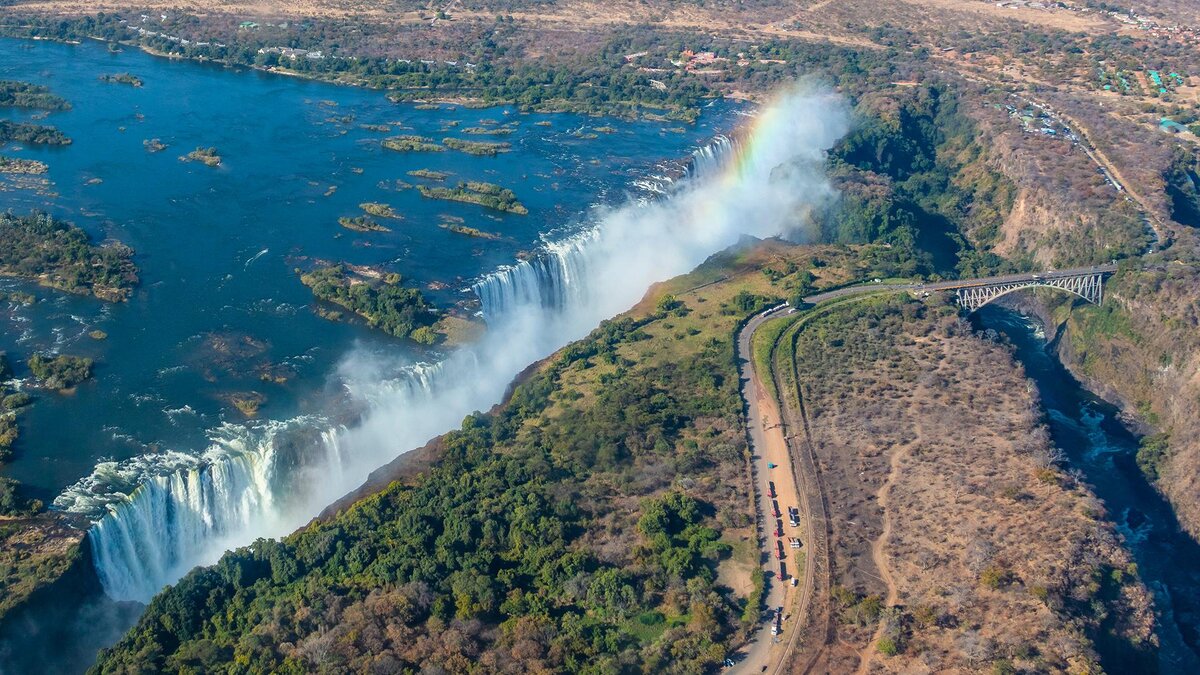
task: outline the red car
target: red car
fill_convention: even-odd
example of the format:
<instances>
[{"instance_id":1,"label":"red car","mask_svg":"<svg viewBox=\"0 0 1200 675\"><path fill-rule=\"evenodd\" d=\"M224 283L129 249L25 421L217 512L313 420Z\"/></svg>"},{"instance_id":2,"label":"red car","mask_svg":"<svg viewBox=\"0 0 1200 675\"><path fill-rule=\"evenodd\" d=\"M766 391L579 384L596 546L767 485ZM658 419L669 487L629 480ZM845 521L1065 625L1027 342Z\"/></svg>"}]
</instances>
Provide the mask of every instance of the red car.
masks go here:
<instances>
[{"instance_id":1,"label":"red car","mask_svg":"<svg viewBox=\"0 0 1200 675\"><path fill-rule=\"evenodd\" d=\"M775 486L773 481L769 481L768 486L768 496L773 499L777 497Z\"/></svg>"},{"instance_id":2,"label":"red car","mask_svg":"<svg viewBox=\"0 0 1200 675\"><path fill-rule=\"evenodd\" d=\"M775 518L779 518L781 516L781 512L777 501L773 500L772 502L773 510L773 514Z\"/></svg>"},{"instance_id":3,"label":"red car","mask_svg":"<svg viewBox=\"0 0 1200 675\"><path fill-rule=\"evenodd\" d=\"M783 529L782 520L777 520L776 523L775 537L783 537Z\"/></svg>"},{"instance_id":4,"label":"red car","mask_svg":"<svg viewBox=\"0 0 1200 675\"><path fill-rule=\"evenodd\" d=\"M782 541L778 540L776 542L777 546L776 555L778 559L782 560L785 556L784 551L784 547Z\"/></svg>"}]
</instances>

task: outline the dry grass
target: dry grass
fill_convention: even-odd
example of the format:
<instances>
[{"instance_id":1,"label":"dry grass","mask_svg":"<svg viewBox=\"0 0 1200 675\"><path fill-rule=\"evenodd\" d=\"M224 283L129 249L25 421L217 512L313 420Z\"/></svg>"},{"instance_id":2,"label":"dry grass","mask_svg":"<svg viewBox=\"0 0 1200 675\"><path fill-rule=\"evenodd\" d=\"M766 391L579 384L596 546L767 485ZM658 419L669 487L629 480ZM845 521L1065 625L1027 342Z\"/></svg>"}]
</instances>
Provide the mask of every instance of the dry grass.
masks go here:
<instances>
[{"instance_id":1,"label":"dry grass","mask_svg":"<svg viewBox=\"0 0 1200 675\"><path fill-rule=\"evenodd\" d=\"M1044 463L1050 447L1033 391L1005 348L969 335L953 316L894 300L848 304L809 324L798 334L797 361L832 517L835 583L863 595L892 596L898 609L880 623L842 623L830 668L896 671L982 669L1003 658L1034 666L1024 647L1035 645L1039 667L1050 672L1066 672L1092 661L1095 653L1069 617L1038 597L1042 590L1068 597L1084 592L1092 571L1130 563L1109 526L1089 515L1096 501L1087 489ZM1123 587L1121 630L1148 639L1153 623L1145 588L1136 583ZM886 658L873 647L880 631L901 641L903 653ZM996 572L1004 575L997 589L986 582Z\"/></svg>"}]
</instances>

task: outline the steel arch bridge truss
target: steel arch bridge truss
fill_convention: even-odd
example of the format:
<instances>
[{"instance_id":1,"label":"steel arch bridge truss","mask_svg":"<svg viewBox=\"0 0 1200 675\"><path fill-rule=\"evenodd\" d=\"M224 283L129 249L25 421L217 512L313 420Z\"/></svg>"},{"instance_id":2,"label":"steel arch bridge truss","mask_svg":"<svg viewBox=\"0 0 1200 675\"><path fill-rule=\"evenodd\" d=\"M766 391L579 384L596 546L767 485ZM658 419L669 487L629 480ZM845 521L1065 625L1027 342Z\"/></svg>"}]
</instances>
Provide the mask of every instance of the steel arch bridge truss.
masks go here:
<instances>
[{"instance_id":1,"label":"steel arch bridge truss","mask_svg":"<svg viewBox=\"0 0 1200 675\"><path fill-rule=\"evenodd\" d=\"M957 297L959 304L970 312L975 311L1003 295L1026 288L1037 287L1054 288L1072 293L1091 303L1099 305L1103 299L1103 272L1007 282L965 287L957 289Z\"/></svg>"}]
</instances>

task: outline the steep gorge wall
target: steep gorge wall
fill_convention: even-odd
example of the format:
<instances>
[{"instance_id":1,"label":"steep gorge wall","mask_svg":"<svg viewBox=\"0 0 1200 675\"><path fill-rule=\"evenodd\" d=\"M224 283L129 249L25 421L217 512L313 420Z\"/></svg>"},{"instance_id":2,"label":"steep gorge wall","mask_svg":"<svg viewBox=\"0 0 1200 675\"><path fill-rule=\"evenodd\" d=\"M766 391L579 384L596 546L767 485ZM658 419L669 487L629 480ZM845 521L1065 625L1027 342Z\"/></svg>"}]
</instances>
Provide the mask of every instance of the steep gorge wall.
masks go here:
<instances>
[{"instance_id":1,"label":"steep gorge wall","mask_svg":"<svg viewBox=\"0 0 1200 675\"><path fill-rule=\"evenodd\" d=\"M1173 260L1155 268L1123 270L1109 282L1103 308L1057 300L1051 310L1062 332L1058 355L1071 371L1092 390L1119 405L1147 437L1139 454L1139 463L1173 505L1183 528L1200 540L1200 293L1200 269L1193 261Z\"/></svg>"}]
</instances>

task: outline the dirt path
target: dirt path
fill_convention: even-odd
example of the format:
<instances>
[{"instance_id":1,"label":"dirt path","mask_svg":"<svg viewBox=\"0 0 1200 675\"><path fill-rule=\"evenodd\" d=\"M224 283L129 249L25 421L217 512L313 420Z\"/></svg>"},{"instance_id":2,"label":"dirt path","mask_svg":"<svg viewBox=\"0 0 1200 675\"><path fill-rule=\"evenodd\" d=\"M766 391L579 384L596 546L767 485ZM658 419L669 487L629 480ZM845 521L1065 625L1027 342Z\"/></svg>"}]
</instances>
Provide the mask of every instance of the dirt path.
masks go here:
<instances>
[{"instance_id":1,"label":"dirt path","mask_svg":"<svg viewBox=\"0 0 1200 675\"><path fill-rule=\"evenodd\" d=\"M920 442L920 435L918 439L901 447L892 454L889 460L889 475L876 494L877 502L883 513L882 526L880 536L872 543L872 559L887 589L885 607L895 606L898 601L898 589L887 561L886 552L887 543L891 536L893 523L893 514L889 506L890 494L900 472L902 463L908 456L914 446ZM885 624L881 621L870 642L860 654L860 664L857 670L857 675L866 675L869 671L873 657L877 652L877 646L883 635Z\"/></svg>"}]
</instances>

